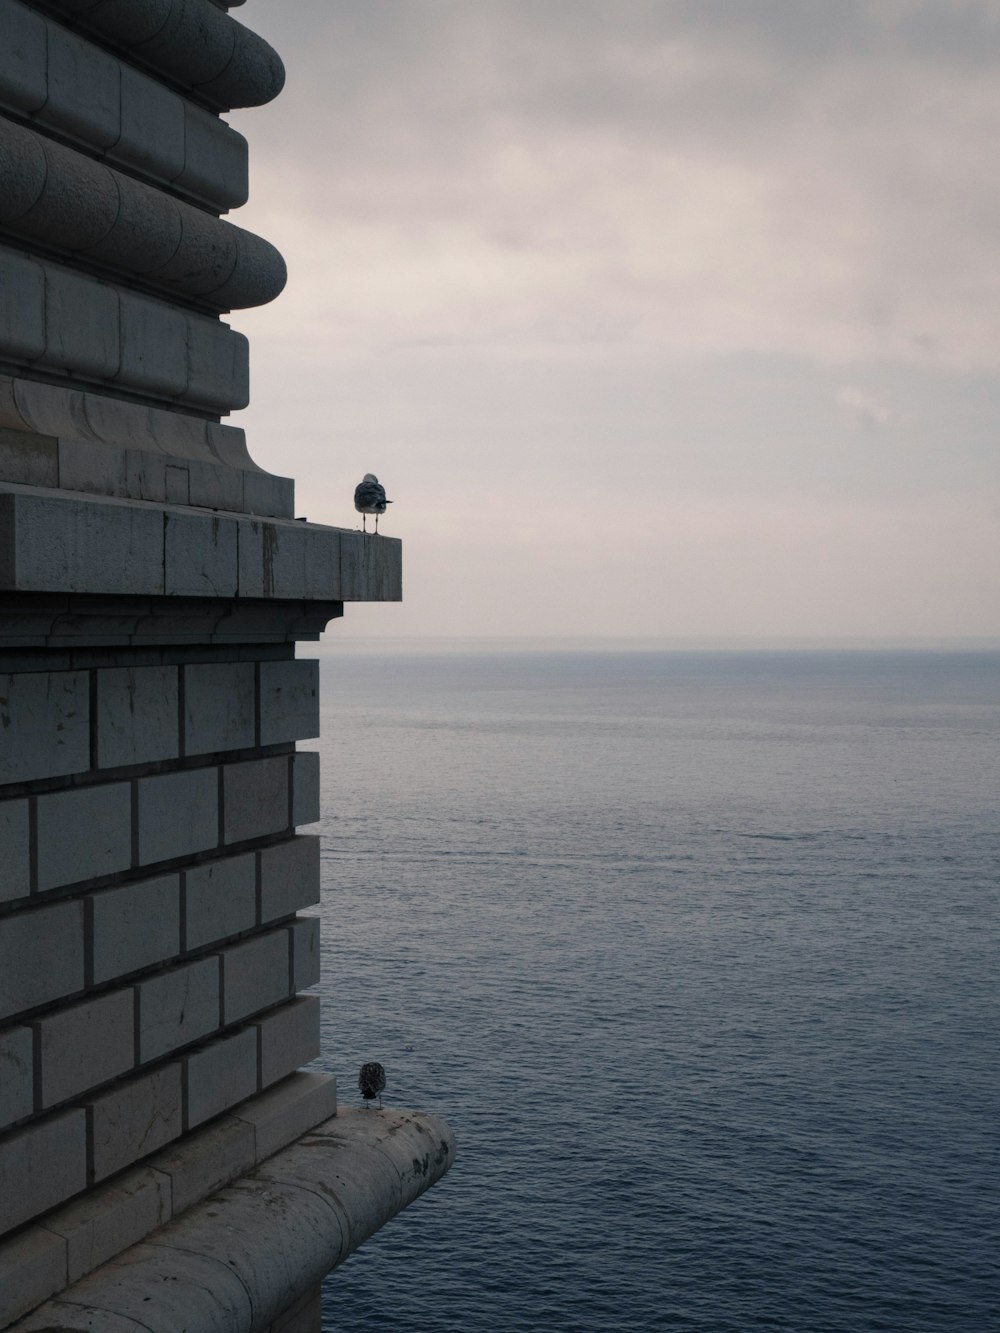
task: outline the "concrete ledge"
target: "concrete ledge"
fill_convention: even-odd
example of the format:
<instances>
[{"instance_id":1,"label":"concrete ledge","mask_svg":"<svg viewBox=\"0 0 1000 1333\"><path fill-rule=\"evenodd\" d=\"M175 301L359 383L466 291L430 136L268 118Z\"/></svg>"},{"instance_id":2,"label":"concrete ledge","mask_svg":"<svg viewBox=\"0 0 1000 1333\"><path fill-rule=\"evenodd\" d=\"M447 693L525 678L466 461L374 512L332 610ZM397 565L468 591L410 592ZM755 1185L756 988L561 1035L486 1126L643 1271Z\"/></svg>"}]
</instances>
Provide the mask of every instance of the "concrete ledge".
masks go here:
<instances>
[{"instance_id":1,"label":"concrete ledge","mask_svg":"<svg viewBox=\"0 0 1000 1333\"><path fill-rule=\"evenodd\" d=\"M387 1221L445 1175L455 1156L455 1140L447 1125L428 1113L353 1109L323 1123L249 1175L234 1181L174 1222L154 1233L13 1326L13 1333L99 1329L111 1333L260 1333L311 1293L322 1278Z\"/></svg>"}]
</instances>

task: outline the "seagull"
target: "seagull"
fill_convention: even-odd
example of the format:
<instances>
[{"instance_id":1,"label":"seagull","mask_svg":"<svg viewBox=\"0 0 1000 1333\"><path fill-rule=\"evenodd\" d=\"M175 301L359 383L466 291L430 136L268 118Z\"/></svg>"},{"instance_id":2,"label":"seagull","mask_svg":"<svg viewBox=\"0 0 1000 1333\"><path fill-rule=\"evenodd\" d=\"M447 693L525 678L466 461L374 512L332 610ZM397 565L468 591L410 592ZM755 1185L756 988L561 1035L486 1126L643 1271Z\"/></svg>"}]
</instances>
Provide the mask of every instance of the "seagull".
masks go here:
<instances>
[{"instance_id":1,"label":"seagull","mask_svg":"<svg viewBox=\"0 0 1000 1333\"><path fill-rule=\"evenodd\" d=\"M385 1069L379 1062L366 1062L361 1067L358 1079L358 1086L367 1108L368 1102L378 1096L380 1110L382 1107L382 1100L381 1096L386 1084Z\"/></svg>"},{"instance_id":2,"label":"seagull","mask_svg":"<svg viewBox=\"0 0 1000 1333\"><path fill-rule=\"evenodd\" d=\"M378 516L385 513L386 506L393 501L387 500L385 490L374 474L366 473L363 479L355 489L354 502L356 510L363 514L363 531L366 531L366 515L375 514L375 532L378 533Z\"/></svg>"}]
</instances>

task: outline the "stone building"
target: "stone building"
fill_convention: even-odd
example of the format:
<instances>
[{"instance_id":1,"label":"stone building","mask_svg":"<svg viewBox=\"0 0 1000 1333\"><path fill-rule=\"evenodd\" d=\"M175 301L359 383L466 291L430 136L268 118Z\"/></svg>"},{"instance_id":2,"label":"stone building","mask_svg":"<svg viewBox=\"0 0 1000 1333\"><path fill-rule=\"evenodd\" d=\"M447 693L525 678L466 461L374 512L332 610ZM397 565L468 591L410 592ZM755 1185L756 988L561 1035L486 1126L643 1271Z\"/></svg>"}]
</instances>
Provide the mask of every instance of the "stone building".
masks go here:
<instances>
[{"instance_id":1,"label":"stone building","mask_svg":"<svg viewBox=\"0 0 1000 1333\"><path fill-rule=\"evenodd\" d=\"M295 520L293 483L254 464L241 431L219 420L248 402L248 342L221 316L274 299L284 285L284 263L272 245L220 217L247 199L247 145L219 113L270 101L284 82L278 55L215 0L0 0L0 1330L318 1330L318 1284L323 1274L448 1169L454 1149L448 1128L426 1113L337 1111L335 1079L299 1069L319 1053L318 927L319 845L309 828L319 818L318 757L295 746L318 733L317 663L295 657L296 641L314 639L349 603L401 597L400 543Z\"/></svg>"}]
</instances>

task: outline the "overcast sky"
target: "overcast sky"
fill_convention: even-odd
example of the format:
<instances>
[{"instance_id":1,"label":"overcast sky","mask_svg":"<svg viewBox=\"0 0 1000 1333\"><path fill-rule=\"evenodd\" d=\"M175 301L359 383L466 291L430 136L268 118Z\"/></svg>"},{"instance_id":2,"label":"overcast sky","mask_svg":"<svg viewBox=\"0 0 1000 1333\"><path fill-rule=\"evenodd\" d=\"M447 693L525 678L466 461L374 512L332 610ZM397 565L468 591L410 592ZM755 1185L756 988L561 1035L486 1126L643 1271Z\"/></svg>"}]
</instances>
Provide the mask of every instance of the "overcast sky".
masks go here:
<instances>
[{"instance_id":1,"label":"overcast sky","mask_svg":"<svg viewBox=\"0 0 1000 1333\"><path fill-rule=\"evenodd\" d=\"M298 511L315 521L354 527L353 485L374 470L395 499L383 529L404 539L404 605L348 608L343 629L370 635L996 636L1000 603L1000 0L294 0L253 0L234 14L271 40L288 67L287 90L274 104L230 117L251 142L251 203L234 219L276 242L289 263L290 285L276 303L232 318L252 339L252 408L236 417L259 464L297 479Z\"/></svg>"}]
</instances>

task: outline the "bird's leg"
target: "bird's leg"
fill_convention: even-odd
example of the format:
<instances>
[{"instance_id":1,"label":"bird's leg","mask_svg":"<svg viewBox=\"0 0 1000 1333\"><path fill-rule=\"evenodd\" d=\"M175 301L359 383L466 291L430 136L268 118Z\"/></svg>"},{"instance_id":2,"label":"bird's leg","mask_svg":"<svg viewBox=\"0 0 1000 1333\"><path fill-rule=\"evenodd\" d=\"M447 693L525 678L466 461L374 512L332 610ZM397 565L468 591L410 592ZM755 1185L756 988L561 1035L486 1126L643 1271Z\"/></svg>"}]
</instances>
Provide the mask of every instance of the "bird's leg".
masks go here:
<instances>
[{"instance_id":1,"label":"bird's leg","mask_svg":"<svg viewBox=\"0 0 1000 1333\"><path fill-rule=\"evenodd\" d=\"M375 519L375 529L376 535L378 532L378 526L379 516L376 512Z\"/></svg>"},{"instance_id":2,"label":"bird's leg","mask_svg":"<svg viewBox=\"0 0 1000 1333\"><path fill-rule=\"evenodd\" d=\"M366 520L367 516L364 512L362 516L363 518L363 532L366 533Z\"/></svg>"}]
</instances>

